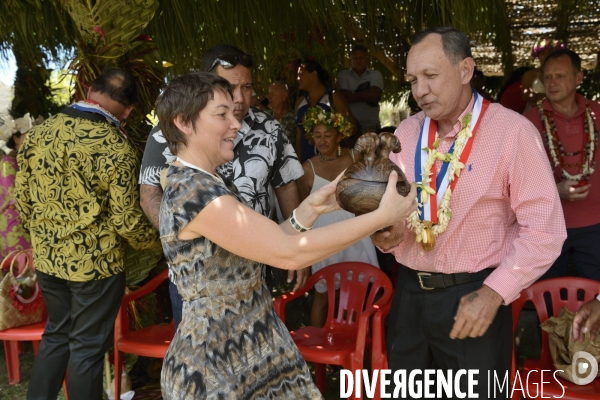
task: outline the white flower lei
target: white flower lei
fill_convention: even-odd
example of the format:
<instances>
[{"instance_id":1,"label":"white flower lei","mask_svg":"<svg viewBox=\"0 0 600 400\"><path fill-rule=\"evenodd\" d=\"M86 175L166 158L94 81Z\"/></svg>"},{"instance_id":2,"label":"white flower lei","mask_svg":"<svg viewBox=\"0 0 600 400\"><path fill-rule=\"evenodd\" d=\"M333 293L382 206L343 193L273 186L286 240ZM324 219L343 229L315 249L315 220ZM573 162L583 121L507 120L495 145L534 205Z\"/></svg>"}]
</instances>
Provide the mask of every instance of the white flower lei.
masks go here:
<instances>
[{"instance_id":1,"label":"white flower lei","mask_svg":"<svg viewBox=\"0 0 600 400\"><path fill-rule=\"evenodd\" d=\"M563 178L568 180L579 181L590 175L594 172L593 163L594 154L595 134L594 123L589 106L586 105L585 117L587 121L589 145L586 150L586 159L582 166L580 174L573 175L569 174L561 165L556 152L556 148L554 145L554 136L552 133L552 128L543 110L542 106L543 102L540 101L538 104L541 120L544 125L545 132L548 146L554 167L560 167ZM558 137L555 138L558 142Z\"/></svg>"},{"instance_id":2,"label":"white flower lei","mask_svg":"<svg viewBox=\"0 0 600 400\"><path fill-rule=\"evenodd\" d=\"M470 128L471 116L471 112L463 117L463 127L460 132L456 135L453 154L443 153L436 150L439 145L438 135L437 131L432 148L426 148L427 152L427 158L423 167L422 178L421 182L416 183L416 186L421 188L421 194L418 200L418 208L422 208L429 200L433 194L435 202L436 191L430 187L432 166L437 159L442 161L449 162L448 175L448 179L449 183L459 176L465 165L459 161L462 153L468 141L473 136ZM437 211L438 223L431 226L431 231L435 237L444 232L447 228L452 215L450 207L451 189L449 184L441 200ZM412 213L407 219L408 223L408 228L416 234L416 243L427 242L425 230L426 226L425 222L430 222L420 220L418 210Z\"/></svg>"}]
</instances>

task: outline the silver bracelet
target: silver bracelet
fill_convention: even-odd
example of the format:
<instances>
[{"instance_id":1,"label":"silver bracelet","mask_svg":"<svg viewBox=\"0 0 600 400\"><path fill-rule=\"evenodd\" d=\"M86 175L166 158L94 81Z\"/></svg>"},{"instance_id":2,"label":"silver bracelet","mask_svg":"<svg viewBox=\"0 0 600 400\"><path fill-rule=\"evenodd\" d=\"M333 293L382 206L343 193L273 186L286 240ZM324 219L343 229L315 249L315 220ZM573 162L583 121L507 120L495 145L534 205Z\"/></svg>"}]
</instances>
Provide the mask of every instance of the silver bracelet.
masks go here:
<instances>
[{"instance_id":1,"label":"silver bracelet","mask_svg":"<svg viewBox=\"0 0 600 400\"><path fill-rule=\"evenodd\" d=\"M300 233L305 232L312 229L312 227L306 228L308 227L303 226L297 219L295 215L295 213L297 209L294 209L290 217L290 223L294 230L295 230Z\"/></svg>"}]
</instances>

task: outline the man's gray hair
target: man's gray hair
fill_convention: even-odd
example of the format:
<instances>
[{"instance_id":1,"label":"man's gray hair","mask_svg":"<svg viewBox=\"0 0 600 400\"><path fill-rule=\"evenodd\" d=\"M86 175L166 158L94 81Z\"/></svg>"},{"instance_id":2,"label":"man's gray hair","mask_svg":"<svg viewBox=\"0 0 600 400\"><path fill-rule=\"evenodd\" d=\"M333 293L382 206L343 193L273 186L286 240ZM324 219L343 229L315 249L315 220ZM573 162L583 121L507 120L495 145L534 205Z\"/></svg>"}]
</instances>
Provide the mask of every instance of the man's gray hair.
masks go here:
<instances>
[{"instance_id":1,"label":"man's gray hair","mask_svg":"<svg viewBox=\"0 0 600 400\"><path fill-rule=\"evenodd\" d=\"M423 39L431 34L439 34L442 38L442 44L445 55L454 65L466 58L472 58L471 48L468 37L462 32L452 27L437 27L435 28L429 29L418 34L412 40L411 47L422 41Z\"/></svg>"}]
</instances>

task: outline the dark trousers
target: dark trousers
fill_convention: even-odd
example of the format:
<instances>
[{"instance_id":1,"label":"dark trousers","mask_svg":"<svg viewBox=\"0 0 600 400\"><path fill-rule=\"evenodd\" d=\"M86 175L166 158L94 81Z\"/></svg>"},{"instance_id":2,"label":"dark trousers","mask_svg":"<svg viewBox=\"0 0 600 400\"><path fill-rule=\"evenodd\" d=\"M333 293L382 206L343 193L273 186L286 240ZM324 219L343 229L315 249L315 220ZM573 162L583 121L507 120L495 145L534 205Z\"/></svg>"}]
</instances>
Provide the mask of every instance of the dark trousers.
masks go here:
<instances>
[{"instance_id":1,"label":"dark trousers","mask_svg":"<svg viewBox=\"0 0 600 400\"><path fill-rule=\"evenodd\" d=\"M169 294L171 302L172 311L175 330L177 330L178 326L182 319L182 313L183 301L182 297L178 292L176 285L169 279Z\"/></svg>"},{"instance_id":2,"label":"dark trousers","mask_svg":"<svg viewBox=\"0 0 600 400\"><path fill-rule=\"evenodd\" d=\"M71 400L101 400L103 395L103 359L112 342L113 325L123 297L125 288L125 272L106 279L84 282L74 282L61 279L39 272L36 272L48 313L48 319L34 366L27 395L28 400L56 399L66 372L68 368L67 392Z\"/></svg>"},{"instance_id":3,"label":"dark trousers","mask_svg":"<svg viewBox=\"0 0 600 400\"><path fill-rule=\"evenodd\" d=\"M600 224L579 228L573 228L567 229L567 238L563 245L561 254L547 272L539 279L543 279L566 276L569 259L571 257L579 275L581 277L600 281Z\"/></svg>"},{"instance_id":4,"label":"dark trousers","mask_svg":"<svg viewBox=\"0 0 600 400\"><path fill-rule=\"evenodd\" d=\"M488 370L493 383L494 372L501 381L510 372L512 352L512 319L510 306L501 306L493 322L484 335L478 338L450 339L449 334L452 328L461 297L480 288L484 280L457 285L443 289L425 290L420 287L416 272L401 266L393 300L386 339L389 367L392 371L405 370L407 378L411 371L430 369L459 371L472 369L480 371L476 377L478 384L475 391L480 399L499 398L507 398L506 386L503 394L494 396L492 391L488 395ZM461 392L467 393L467 378L461 380ZM407 397L395 398L411 398L407 390Z\"/></svg>"}]
</instances>

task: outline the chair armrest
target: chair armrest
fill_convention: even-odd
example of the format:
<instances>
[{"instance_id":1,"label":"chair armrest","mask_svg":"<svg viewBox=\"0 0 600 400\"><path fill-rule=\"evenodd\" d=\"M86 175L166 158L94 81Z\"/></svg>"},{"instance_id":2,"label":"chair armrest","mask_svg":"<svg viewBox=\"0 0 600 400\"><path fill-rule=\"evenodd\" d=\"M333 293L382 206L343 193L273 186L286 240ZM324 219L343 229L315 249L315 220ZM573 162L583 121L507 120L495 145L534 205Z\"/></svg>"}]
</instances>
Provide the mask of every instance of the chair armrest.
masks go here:
<instances>
[{"instance_id":1,"label":"chair armrest","mask_svg":"<svg viewBox=\"0 0 600 400\"><path fill-rule=\"evenodd\" d=\"M289 292L281 295L276 298L273 305L277 314L285 325L285 305L290 301L300 297L306 293L315 285L309 285L309 281L301 288L295 292Z\"/></svg>"},{"instance_id":2,"label":"chair armrest","mask_svg":"<svg viewBox=\"0 0 600 400\"><path fill-rule=\"evenodd\" d=\"M132 301L144 296L152 292L164 281L168 278L168 269L165 269L139 289L125 295L121 304L126 305Z\"/></svg>"}]
</instances>

